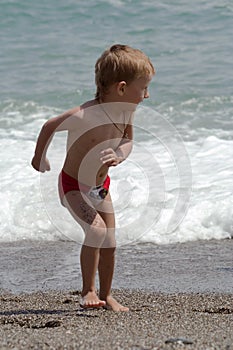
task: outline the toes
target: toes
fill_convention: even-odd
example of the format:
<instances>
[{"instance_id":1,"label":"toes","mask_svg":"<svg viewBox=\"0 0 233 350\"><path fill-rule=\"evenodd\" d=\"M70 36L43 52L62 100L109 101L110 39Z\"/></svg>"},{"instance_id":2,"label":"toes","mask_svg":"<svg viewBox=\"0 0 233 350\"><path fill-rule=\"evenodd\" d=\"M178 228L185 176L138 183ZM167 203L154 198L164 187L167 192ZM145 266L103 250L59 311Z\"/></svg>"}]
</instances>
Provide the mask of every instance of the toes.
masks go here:
<instances>
[{"instance_id":1,"label":"toes","mask_svg":"<svg viewBox=\"0 0 233 350\"><path fill-rule=\"evenodd\" d=\"M121 307L119 311L126 312L130 311L129 310L129 308L127 307Z\"/></svg>"},{"instance_id":2,"label":"toes","mask_svg":"<svg viewBox=\"0 0 233 350\"><path fill-rule=\"evenodd\" d=\"M102 300L101 301L100 299L99 304L101 307L106 305L106 302Z\"/></svg>"},{"instance_id":3,"label":"toes","mask_svg":"<svg viewBox=\"0 0 233 350\"><path fill-rule=\"evenodd\" d=\"M103 306L107 303L105 301L99 300L85 300L85 298L82 298L80 301L80 307L85 308L83 309L88 308L98 308Z\"/></svg>"},{"instance_id":4,"label":"toes","mask_svg":"<svg viewBox=\"0 0 233 350\"><path fill-rule=\"evenodd\" d=\"M103 307L109 310L110 310L117 312L128 312L129 310L129 308L125 306L124 306L119 303L111 296L110 295L107 299L107 304Z\"/></svg>"}]
</instances>

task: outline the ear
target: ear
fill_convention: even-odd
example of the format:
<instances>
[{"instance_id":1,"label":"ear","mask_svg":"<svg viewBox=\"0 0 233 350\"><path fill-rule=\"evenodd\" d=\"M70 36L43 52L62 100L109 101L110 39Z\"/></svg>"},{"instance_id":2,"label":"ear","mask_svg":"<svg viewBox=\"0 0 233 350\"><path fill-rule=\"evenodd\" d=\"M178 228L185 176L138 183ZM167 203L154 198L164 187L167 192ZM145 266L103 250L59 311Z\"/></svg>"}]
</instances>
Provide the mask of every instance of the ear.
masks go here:
<instances>
[{"instance_id":1,"label":"ear","mask_svg":"<svg viewBox=\"0 0 233 350\"><path fill-rule=\"evenodd\" d=\"M120 96L123 96L125 92L126 85L127 85L125 81L122 81L118 83L117 86L117 91Z\"/></svg>"}]
</instances>

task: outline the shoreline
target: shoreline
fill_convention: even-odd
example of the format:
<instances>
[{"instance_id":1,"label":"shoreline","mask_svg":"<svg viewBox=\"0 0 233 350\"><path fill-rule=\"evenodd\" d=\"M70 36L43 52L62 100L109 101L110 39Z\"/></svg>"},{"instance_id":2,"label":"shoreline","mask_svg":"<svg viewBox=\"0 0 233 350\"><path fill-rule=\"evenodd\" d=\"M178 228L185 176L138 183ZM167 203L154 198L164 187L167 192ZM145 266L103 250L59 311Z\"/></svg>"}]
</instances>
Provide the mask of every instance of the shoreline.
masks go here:
<instances>
[{"instance_id":1,"label":"shoreline","mask_svg":"<svg viewBox=\"0 0 233 350\"><path fill-rule=\"evenodd\" d=\"M101 349L106 350L129 349L133 350L144 349L156 349L165 350L181 348L204 350L210 349L229 350L233 349L233 335L232 331L233 321L233 295L215 294L186 293L168 294L134 290L113 290L113 295L121 302L130 307L130 311L118 313L102 309L94 310L95 309L84 310L80 308L79 303L80 291L58 291L36 292L28 294L23 293L16 295L5 292L0 295L1 306L0 319L1 349L81 349Z\"/></svg>"},{"instance_id":2,"label":"shoreline","mask_svg":"<svg viewBox=\"0 0 233 350\"><path fill-rule=\"evenodd\" d=\"M233 239L222 240L200 241L157 246L149 244L140 244L117 248L116 255L116 263L112 289L130 289L166 293L214 293L233 294L233 262L232 258L233 246ZM24 292L29 292L56 290L81 290L82 280L79 259L81 245L68 241L43 242L39 241L19 241L21 242L0 243L0 289L17 294Z\"/></svg>"}]
</instances>

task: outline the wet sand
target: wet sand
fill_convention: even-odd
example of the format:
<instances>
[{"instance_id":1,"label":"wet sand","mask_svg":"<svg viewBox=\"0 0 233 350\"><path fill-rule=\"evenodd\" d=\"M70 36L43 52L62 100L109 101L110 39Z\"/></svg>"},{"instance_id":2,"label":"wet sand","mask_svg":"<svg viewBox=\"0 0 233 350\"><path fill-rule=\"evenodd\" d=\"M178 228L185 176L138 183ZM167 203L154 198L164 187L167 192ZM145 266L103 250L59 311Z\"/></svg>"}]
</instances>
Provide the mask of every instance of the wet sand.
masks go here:
<instances>
[{"instance_id":1,"label":"wet sand","mask_svg":"<svg viewBox=\"0 0 233 350\"><path fill-rule=\"evenodd\" d=\"M118 247L116 254L116 265L113 283L113 289L139 289L157 292L168 293L233 293L233 239L219 240L190 242L179 244L173 244L161 246L145 244ZM20 241L22 242L0 243L0 288L15 293L54 290L79 290L81 286L81 274L79 261L80 245L76 243L64 241L52 242L36 242Z\"/></svg>"}]
</instances>

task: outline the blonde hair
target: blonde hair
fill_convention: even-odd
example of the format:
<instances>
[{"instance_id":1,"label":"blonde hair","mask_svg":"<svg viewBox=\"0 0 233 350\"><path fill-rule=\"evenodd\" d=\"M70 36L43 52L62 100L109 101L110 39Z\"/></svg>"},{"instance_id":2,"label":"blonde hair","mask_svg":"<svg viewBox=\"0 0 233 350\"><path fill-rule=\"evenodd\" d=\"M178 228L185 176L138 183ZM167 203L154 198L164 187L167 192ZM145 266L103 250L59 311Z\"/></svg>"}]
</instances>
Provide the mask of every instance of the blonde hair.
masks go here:
<instances>
[{"instance_id":1,"label":"blonde hair","mask_svg":"<svg viewBox=\"0 0 233 350\"><path fill-rule=\"evenodd\" d=\"M95 98L100 98L107 93L110 86L115 83L122 81L129 83L136 79L146 76L150 76L155 74L155 70L149 58L141 51L137 49L131 48L130 46L117 44L112 46L104 52L101 56L97 61L95 67L95 80L97 88Z\"/></svg>"}]
</instances>

